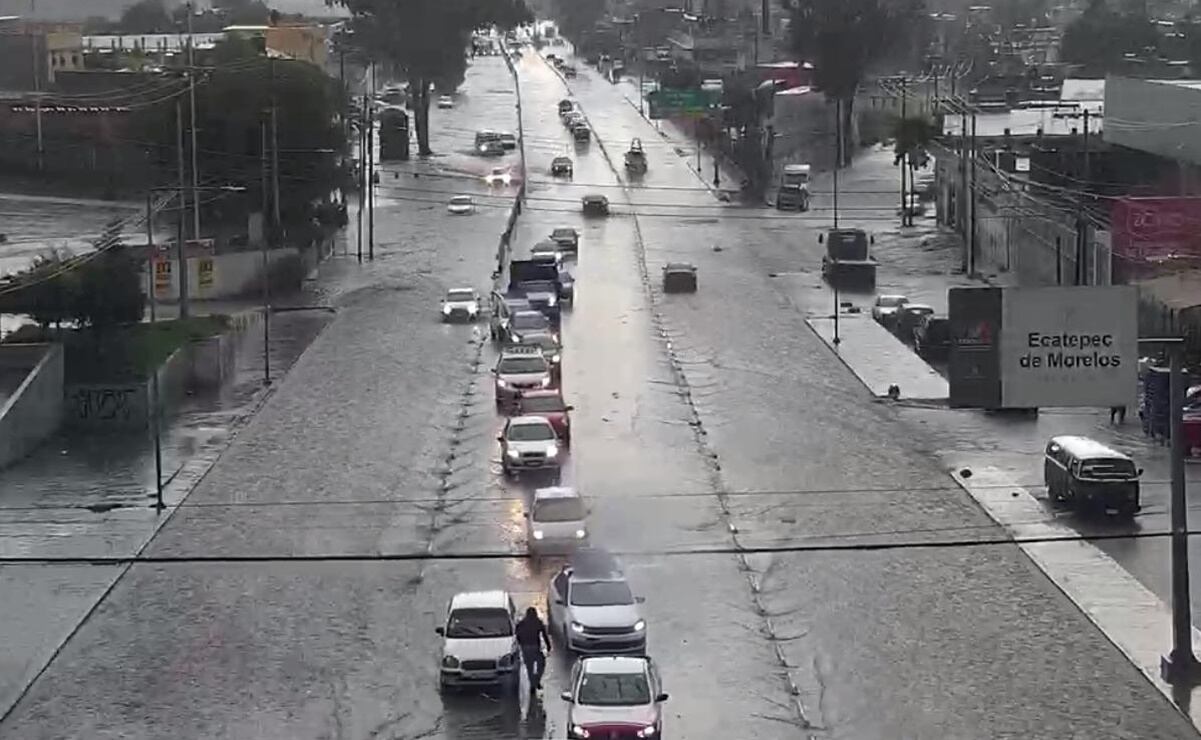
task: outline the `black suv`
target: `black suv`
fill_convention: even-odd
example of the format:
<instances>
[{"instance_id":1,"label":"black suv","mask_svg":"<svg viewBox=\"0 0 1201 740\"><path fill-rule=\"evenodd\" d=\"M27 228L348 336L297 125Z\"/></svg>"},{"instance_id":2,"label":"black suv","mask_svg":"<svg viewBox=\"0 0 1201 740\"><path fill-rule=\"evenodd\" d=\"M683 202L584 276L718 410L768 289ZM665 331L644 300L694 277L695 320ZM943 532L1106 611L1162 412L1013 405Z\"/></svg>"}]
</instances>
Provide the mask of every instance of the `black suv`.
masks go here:
<instances>
[{"instance_id":1,"label":"black suv","mask_svg":"<svg viewBox=\"0 0 1201 740\"><path fill-rule=\"evenodd\" d=\"M915 351L925 359L944 359L948 356L951 345L951 338L949 317L930 314L923 317L913 333Z\"/></svg>"}]
</instances>

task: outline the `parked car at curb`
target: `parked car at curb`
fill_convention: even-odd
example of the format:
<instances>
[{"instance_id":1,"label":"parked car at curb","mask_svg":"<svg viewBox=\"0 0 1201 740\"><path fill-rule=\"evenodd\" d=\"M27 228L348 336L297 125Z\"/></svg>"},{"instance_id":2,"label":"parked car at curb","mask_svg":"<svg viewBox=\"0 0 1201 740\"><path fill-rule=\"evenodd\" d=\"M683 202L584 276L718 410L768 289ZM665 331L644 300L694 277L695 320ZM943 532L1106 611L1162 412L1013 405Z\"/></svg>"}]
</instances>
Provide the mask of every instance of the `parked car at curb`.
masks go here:
<instances>
[{"instance_id":1,"label":"parked car at curb","mask_svg":"<svg viewBox=\"0 0 1201 740\"><path fill-rule=\"evenodd\" d=\"M872 319L889 329L895 324L899 310L908 303L908 298L902 295L894 294L878 295L872 308Z\"/></svg>"},{"instance_id":2,"label":"parked car at curb","mask_svg":"<svg viewBox=\"0 0 1201 740\"><path fill-rule=\"evenodd\" d=\"M662 267L663 292L667 293L695 293L698 287L697 274L697 268L690 263L678 262L669 262Z\"/></svg>"},{"instance_id":3,"label":"parked car at curb","mask_svg":"<svg viewBox=\"0 0 1201 740\"><path fill-rule=\"evenodd\" d=\"M913 334L915 352L924 359L945 359L949 354L952 342L950 328L950 321L948 317L931 314L923 317Z\"/></svg>"}]
</instances>

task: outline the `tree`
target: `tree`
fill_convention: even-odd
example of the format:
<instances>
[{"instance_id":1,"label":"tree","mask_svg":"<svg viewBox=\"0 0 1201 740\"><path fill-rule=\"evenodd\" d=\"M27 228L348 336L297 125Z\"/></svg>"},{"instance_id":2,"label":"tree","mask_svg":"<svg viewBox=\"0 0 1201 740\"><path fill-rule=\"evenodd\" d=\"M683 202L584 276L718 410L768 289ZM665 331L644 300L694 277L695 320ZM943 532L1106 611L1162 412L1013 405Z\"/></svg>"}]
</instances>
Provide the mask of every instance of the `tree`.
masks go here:
<instances>
[{"instance_id":1,"label":"tree","mask_svg":"<svg viewBox=\"0 0 1201 740\"><path fill-rule=\"evenodd\" d=\"M843 133L836 162L841 166L849 161L850 148L848 144L853 102L856 90L870 67L900 47L922 15L923 0L795 0L790 24L792 49L800 59L814 63L814 82L827 99L841 103L842 116L839 125Z\"/></svg>"},{"instance_id":2,"label":"tree","mask_svg":"<svg viewBox=\"0 0 1201 740\"><path fill-rule=\"evenodd\" d=\"M906 168L908 172L902 171L902 189L904 206L902 213L903 225L913 226L913 214L910 207L910 195L916 181L916 170L925 167L929 162L928 148L939 132L935 125L925 117L897 117L893 123L894 149L894 164ZM908 174L908 188L904 185Z\"/></svg>"},{"instance_id":3,"label":"tree","mask_svg":"<svg viewBox=\"0 0 1201 740\"><path fill-rule=\"evenodd\" d=\"M1140 54L1157 46L1159 36L1154 25L1146 15L1138 12L1112 10L1105 0L1091 0L1084 13L1066 28L1061 42L1060 57L1065 62L1084 65L1090 72L1103 73L1113 71L1119 66L1126 54Z\"/></svg>"},{"instance_id":4,"label":"tree","mask_svg":"<svg viewBox=\"0 0 1201 740\"><path fill-rule=\"evenodd\" d=\"M167 11L163 0L140 0L134 4L126 7L121 16L118 27L123 33L161 33L173 30L173 23L170 15Z\"/></svg>"},{"instance_id":5,"label":"tree","mask_svg":"<svg viewBox=\"0 0 1201 740\"><path fill-rule=\"evenodd\" d=\"M413 99L419 154L430 155L428 127L431 83L459 81L465 73L467 49L473 31L494 25L506 30L534 20L523 0L410 0L400 3L395 0L340 0L352 13L352 29L355 42L372 60L382 62L384 66L408 79Z\"/></svg>"},{"instance_id":6,"label":"tree","mask_svg":"<svg viewBox=\"0 0 1201 740\"><path fill-rule=\"evenodd\" d=\"M217 44L207 61L216 63L196 87L198 149L203 155L201 174L207 182L247 187L245 198L254 209L261 201L261 125L268 121L273 99L277 107L281 219L284 224L307 221L309 204L322 198L338 185L336 154L345 148L343 133L336 120L339 104L337 84L319 68L307 62L265 58L252 40L231 37ZM149 141L163 173L172 173L176 165L175 105L163 104L141 111L134 123L138 138ZM232 208L236 195L213 199L208 208ZM183 96L181 110L188 126L187 97Z\"/></svg>"},{"instance_id":7,"label":"tree","mask_svg":"<svg viewBox=\"0 0 1201 740\"><path fill-rule=\"evenodd\" d=\"M597 0L553 0L552 6L554 18L562 34L574 44L579 45L584 35L593 28L606 16L606 4Z\"/></svg>"}]
</instances>

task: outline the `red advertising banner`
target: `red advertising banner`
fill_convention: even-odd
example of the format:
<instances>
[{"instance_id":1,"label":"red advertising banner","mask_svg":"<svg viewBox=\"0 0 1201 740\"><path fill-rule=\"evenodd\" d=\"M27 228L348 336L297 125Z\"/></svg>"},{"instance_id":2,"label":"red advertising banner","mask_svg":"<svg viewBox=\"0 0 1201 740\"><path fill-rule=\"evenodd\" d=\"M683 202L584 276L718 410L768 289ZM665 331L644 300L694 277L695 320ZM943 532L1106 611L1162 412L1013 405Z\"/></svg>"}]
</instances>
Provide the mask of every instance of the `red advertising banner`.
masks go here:
<instances>
[{"instance_id":1,"label":"red advertising banner","mask_svg":"<svg viewBox=\"0 0 1201 740\"><path fill-rule=\"evenodd\" d=\"M1183 257L1190 258L1201 257L1201 197L1125 197L1115 199L1111 210L1113 255L1132 261L1152 261Z\"/></svg>"}]
</instances>

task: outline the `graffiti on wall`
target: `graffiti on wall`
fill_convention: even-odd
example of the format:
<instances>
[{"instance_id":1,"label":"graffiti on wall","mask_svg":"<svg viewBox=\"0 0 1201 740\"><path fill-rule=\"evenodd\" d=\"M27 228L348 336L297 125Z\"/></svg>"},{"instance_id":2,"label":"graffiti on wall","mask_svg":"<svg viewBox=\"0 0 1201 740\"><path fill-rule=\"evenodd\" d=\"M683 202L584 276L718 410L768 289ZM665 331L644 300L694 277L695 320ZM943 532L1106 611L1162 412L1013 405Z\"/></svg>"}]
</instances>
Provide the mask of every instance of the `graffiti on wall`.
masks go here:
<instances>
[{"instance_id":1,"label":"graffiti on wall","mask_svg":"<svg viewBox=\"0 0 1201 740\"><path fill-rule=\"evenodd\" d=\"M143 423L145 416L145 388L140 386L76 386L68 390L66 410L72 421L88 424L94 423L123 425Z\"/></svg>"}]
</instances>

